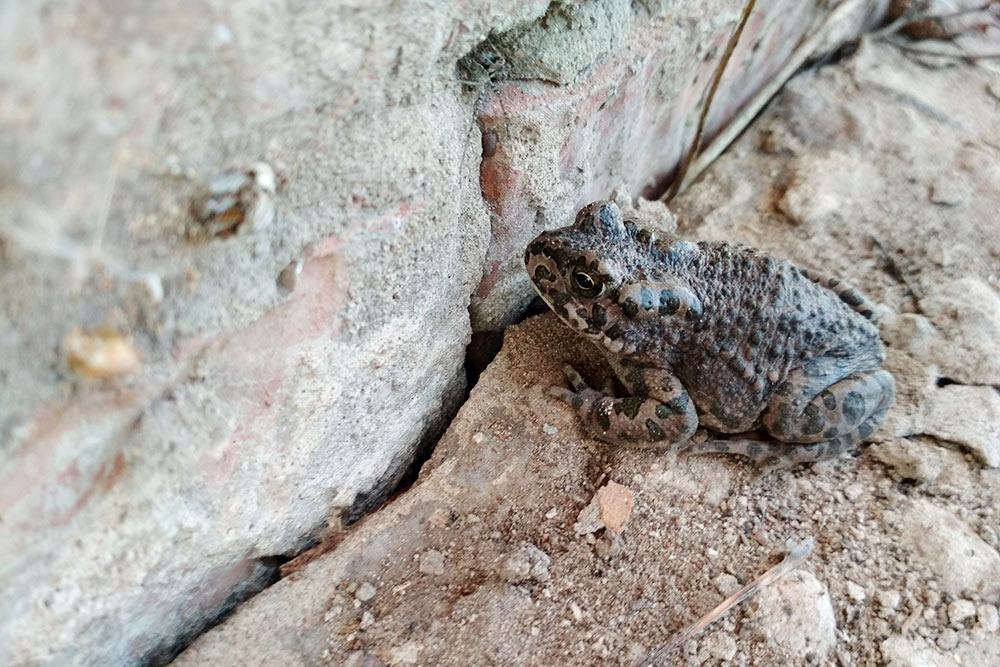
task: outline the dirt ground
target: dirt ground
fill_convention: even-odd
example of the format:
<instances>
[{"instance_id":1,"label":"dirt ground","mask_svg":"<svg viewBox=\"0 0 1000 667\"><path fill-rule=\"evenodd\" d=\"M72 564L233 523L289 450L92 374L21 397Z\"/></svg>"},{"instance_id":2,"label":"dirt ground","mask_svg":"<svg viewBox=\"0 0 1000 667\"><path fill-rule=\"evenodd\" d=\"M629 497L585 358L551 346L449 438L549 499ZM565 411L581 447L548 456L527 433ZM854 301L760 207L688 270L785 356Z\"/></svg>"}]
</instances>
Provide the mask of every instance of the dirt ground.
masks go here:
<instances>
[{"instance_id":1,"label":"dirt ground","mask_svg":"<svg viewBox=\"0 0 1000 667\"><path fill-rule=\"evenodd\" d=\"M864 43L852 57L799 75L699 182L672 204L682 236L749 244L855 283L882 305L883 331L900 394L888 421L862 453L757 479L742 459L615 449L588 439L569 408L545 395L544 386L563 382L559 368L569 360L597 387L608 372L596 351L547 313L508 329L500 356L488 367L413 488L344 533L330 551L252 600L181 655L176 664L521 665L637 664L808 538L815 548L803 565L658 661L678 665L1000 665L1000 289L1000 74L987 64L915 57L886 44Z\"/></svg>"}]
</instances>

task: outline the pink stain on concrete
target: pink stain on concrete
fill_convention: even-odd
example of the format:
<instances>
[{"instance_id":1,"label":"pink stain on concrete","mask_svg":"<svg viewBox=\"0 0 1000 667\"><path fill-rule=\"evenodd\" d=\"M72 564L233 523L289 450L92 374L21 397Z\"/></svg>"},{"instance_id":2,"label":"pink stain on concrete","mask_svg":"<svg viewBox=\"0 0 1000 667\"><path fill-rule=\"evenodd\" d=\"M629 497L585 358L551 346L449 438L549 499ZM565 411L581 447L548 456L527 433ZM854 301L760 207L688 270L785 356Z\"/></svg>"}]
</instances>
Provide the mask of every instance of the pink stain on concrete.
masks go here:
<instances>
[{"instance_id":1,"label":"pink stain on concrete","mask_svg":"<svg viewBox=\"0 0 1000 667\"><path fill-rule=\"evenodd\" d=\"M237 425L222 452L203 456L203 473L221 485L230 477L242 444L263 438L276 439L275 406L296 381L289 373L289 363L311 343L337 338L342 326L337 314L345 303L347 285L342 250L360 234L379 231L400 224L424 206L403 202L387 212L372 214L368 208L356 202L346 207L357 214L346 235L327 237L311 245L304 253L304 264L296 288L286 300L245 329L198 335L175 346L169 363L178 366L198 358L220 360L212 381L219 385L218 396L232 407ZM125 392L107 383L86 386L64 404L43 406L26 427L28 433L17 450L10 455L0 473L0 516L3 525L21 530L36 531L67 524L92 501L108 493L129 469L124 454L114 447L127 441L127 432L150 399L161 389L147 386ZM99 452L83 446L96 430L101 431Z\"/></svg>"},{"instance_id":2,"label":"pink stain on concrete","mask_svg":"<svg viewBox=\"0 0 1000 667\"><path fill-rule=\"evenodd\" d=\"M479 285L476 292L476 296L483 298L487 296L493 288L500 277L500 264L499 260L494 260L491 264L489 269L484 276Z\"/></svg>"},{"instance_id":3,"label":"pink stain on concrete","mask_svg":"<svg viewBox=\"0 0 1000 667\"><path fill-rule=\"evenodd\" d=\"M347 207L361 213L356 223L348 226L350 234L326 237L306 248L303 266L294 290L287 299L244 330L229 333L210 354L221 361L214 372L219 380L218 397L232 408L235 428L219 451L207 453L201 458L200 468L207 480L216 485L226 484L240 458L239 453L248 443L263 441L282 442L278 432L282 403L297 384L295 376L297 362L304 354L321 353L323 341L339 338L342 326L338 313L345 304L348 284L342 250L361 233L376 231L401 223L420 208L404 202L388 213L373 216L362 213L367 207L363 201L352 200Z\"/></svg>"},{"instance_id":4,"label":"pink stain on concrete","mask_svg":"<svg viewBox=\"0 0 1000 667\"><path fill-rule=\"evenodd\" d=\"M96 387L81 393L70 405L44 408L36 416L22 445L8 461L8 469L0 480L0 513L5 524L27 531L36 531L67 524L95 496L107 493L127 470L124 454L112 448L135 418L142 396L136 393L107 391ZM111 432L102 441L112 445L98 452L89 452L81 448L81 432L96 428Z\"/></svg>"},{"instance_id":5,"label":"pink stain on concrete","mask_svg":"<svg viewBox=\"0 0 1000 667\"><path fill-rule=\"evenodd\" d=\"M278 412L276 408L287 392L295 388L294 363L303 348L308 348L310 342L338 337L342 327L338 314L346 299L347 280L343 268L342 239L330 236L309 250L294 290L286 301L270 311L246 329L231 333L210 355L218 361L212 370L217 387L217 396L232 409L235 427L221 451L206 453L201 460L201 471L216 484L224 484L231 476L239 457L238 451L248 443L276 435Z\"/></svg>"}]
</instances>

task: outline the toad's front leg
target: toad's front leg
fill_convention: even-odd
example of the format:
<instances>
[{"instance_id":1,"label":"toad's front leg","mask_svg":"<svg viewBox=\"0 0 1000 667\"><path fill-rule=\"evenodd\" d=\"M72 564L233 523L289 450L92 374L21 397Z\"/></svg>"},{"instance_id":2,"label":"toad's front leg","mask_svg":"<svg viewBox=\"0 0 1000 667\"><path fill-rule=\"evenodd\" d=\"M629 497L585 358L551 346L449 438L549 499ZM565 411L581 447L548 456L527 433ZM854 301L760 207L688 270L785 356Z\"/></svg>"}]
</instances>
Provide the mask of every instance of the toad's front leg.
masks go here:
<instances>
[{"instance_id":1,"label":"toad's front leg","mask_svg":"<svg viewBox=\"0 0 1000 667\"><path fill-rule=\"evenodd\" d=\"M609 443L647 446L661 449L687 440L694 434L698 424L697 412L688 394L679 381L667 370L656 368L632 368L624 382L636 395L620 398L590 388L575 369L565 365L564 372L573 387L573 391L555 385L548 390L551 395L571 405L584 422L588 429L596 438ZM641 388L641 393L634 391Z\"/></svg>"}]
</instances>

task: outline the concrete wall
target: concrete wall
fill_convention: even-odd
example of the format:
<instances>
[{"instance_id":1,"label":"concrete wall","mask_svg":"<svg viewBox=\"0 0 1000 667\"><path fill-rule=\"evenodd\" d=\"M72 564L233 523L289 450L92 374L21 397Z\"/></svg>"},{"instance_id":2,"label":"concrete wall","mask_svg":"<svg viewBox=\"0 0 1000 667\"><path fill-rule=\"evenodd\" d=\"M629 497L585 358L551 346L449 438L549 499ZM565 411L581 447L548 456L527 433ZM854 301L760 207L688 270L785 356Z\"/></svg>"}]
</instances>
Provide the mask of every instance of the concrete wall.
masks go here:
<instances>
[{"instance_id":1,"label":"concrete wall","mask_svg":"<svg viewBox=\"0 0 1000 667\"><path fill-rule=\"evenodd\" d=\"M275 576L275 563L311 544L330 518L380 499L423 441L434 438L464 396L463 357L473 329L496 329L512 319L530 296L518 263L524 244L538 229L566 224L577 207L623 181L636 193L660 188L693 133L698 105L743 2L542 2L221 2L9 2L0 6L0 665L162 663L193 633ZM711 126L721 126L826 14L825 2L759 1L715 106ZM208 185L234 183L259 160L276 170L276 184L247 185L232 198L243 224L194 214ZM495 67L488 77L468 62L486 53ZM860 2L854 28L879 8ZM482 160L482 131L491 154Z\"/></svg>"}]
</instances>

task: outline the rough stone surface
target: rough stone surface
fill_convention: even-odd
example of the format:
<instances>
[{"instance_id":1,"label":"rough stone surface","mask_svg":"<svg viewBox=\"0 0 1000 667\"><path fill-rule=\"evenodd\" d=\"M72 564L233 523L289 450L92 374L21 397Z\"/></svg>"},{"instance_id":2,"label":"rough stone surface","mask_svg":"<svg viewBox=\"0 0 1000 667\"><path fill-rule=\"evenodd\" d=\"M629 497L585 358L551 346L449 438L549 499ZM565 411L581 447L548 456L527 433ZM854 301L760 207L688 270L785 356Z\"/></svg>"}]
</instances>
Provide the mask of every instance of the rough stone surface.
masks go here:
<instances>
[{"instance_id":1,"label":"rough stone surface","mask_svg":"<svg viewBox=\"0 0 1000 667\"><path fill-rule=\"evenodd\" d=\"M528 295L523 275L503 271L533 228L559 220L584 198L624 179L634 193L670 170L693 133L692 120L742 3L738 0L701 3L601 1L550 2L380 3L103 2L4 3L0 15L0 350L0 664L164 663L198 629L277 576L277 563L315 542L333 516L353 519L380 503L425 441L435 439L462 399L472 293L477 322L509 321ZM826 2L761 1L715 104L710 128L719 128L778 67L806 29L826 14ZM492 34L505 61L491 78L469 86L468 57ZM864 3L849 23L853 32L884 3ZM403 663L418 654L410 642L392 649ZM496 154L479 160L492 135Z\"/></svg>"},{"instance_id":2,"label":"rough stone surface","mask_svg":"<svg viewBox=\"0 0 1000 667\"><path fill-rule=\"evenodd\" d=\"M288 6L252 2L232 7L181 0L163 5L124 3L4 3L0 103L0 349L0 596L0 664L114 664L162 661L203 624L276 576L276 562L305 548L338 505L362 510L393 484L424 437L435 437L463 397L462 355L470 335L467 302L478 280L490 228L473 171L462 167L473 103L444 72L477 42L473 34L448 36L463 19L447 4L397 14L327 2ZM274 219L254 214L229 237L195 238L190 204L213 175L263 159L279 171ZM122 357L122 348L83 352L101 377L87 377L63 345L68 331L117 331L141 361L128 372L108 371L108 353ZM484 11L484 26L503 24Z\"/></svg>"},{"instance_id":3,"label":"rough stone surface","mask_svg":"<svg viewBox=\"0 0 1000 667\"><path fill-rule=\"evenodd\" d=\"M992 386L979 386L947 385L937 392L934 400L929 403L925 416L925 426L922 431L939 439L962 445L984 464L994 468L1000 466L1000 393Z\"/></svg>"},{"instance_id":4,"label":"rough stone surface","mask_svg":"<svg viewBox=\"0 0 1000 667\"><path fill-rule=\"evenodd\" d=\"M905 637L898 634L884 641L881 645L881 650L887 667L956 667L960 665L952 657L934 647L921 637Z\"/></svg>"},{"instance_id":5,"label":"rough stone surface","mask_svg":"<svg viewBox=\"0 0 1000 667\"><path fill-rule=\"evenodd\" d=\"M706 637L702 643L703 647L711 658L720 661L728 661L734 658L738 650L738 645L736 641L730 634L723 632L714 632Z\"/></svg>"},{"instance_id":6,"label":"rough stone surface","mask_svg":"<svg viewBox=\"0 0 1000 667\"><path fill-rule=\"evenodd\" d=\"M758 632L779 651L785 651L791 656L800 656L812 660L822 661L832 650L836 643L836 620L830 596L824 585L814 575L800 571L787 576L780 584L763 591L756 602L753 617Z\"/></svg>"},{"instance_id":7,"label":"rough stone surface","mask_svg":"<svg viewBox=\"0 0 1000 667\"><path fill-rule=\"evenodd\" d=\"M925 500L918 500L907 504L903 509L899 518L902 537L909 542L911 548L920 555L944 590L953 596L959 596L968 591L981 596L995 604L1000 600L1000 554L971 531L969 527L952 513Z\"/></svg>"},{"instance_id":8,"label":"rough stone surface","mask_svg":"<svg viewBox=\"0 0 1000 667\"><path fill-rule=\"evenodd\" d=\"M976 607L974 603L969 600L961 599L951 603L948 608L948 618L953 627L960 628L964 624L966 620L976 615Z\"/></svg>"},{"instance_id":9,"label":"rough stone surface","mask_svg":"<svg viewBox=\"0 0 1000 667\"><path fill-rule=\"evenodd\" d=\"M424 574L435 576L443 574L445 570L445 559L443 554L437 550L432 549L424 552L419 556L419 571Z\"/></svg>"},{"instance_id":10,"label":"rough stone surface","mask_svg":"<svg viewBox=\"0 0 1000 667\"><path fill-rule=\"evenodd\" d=\"M889 467L893 476L898 479L919 482L932 482L938 478L947 465L961 464L961 457L957 457L951 452L942 449L938 443L928 442L924 439L909 439L899 438L873 444L869 449L869 455Z\"/></svg>"},{"instance_id":11,"label":"rough stone surface","mask_svg":"<svg viewBox=\"0 0 1000 667\"><path fill-rule=\"evenodd\" d=\"M992 604L981 604L977 611L977 618L979 625L984 631L994 633L1000 630L1000 612L998 612L997 606Z\"/></svg>"}]
</instances>

